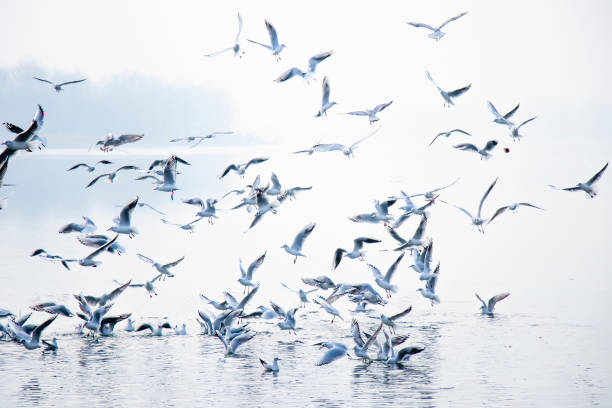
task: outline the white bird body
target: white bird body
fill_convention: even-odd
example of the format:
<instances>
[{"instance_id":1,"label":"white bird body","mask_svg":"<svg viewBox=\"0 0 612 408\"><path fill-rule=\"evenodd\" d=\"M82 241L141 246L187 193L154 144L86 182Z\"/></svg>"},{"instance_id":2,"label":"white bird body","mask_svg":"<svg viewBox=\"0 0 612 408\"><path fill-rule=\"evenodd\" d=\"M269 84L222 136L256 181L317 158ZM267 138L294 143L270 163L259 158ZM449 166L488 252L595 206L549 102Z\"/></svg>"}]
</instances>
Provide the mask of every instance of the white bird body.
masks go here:
<instances>
[{"instance_id":1,"label":"white bird body","mask_svg":"<svg viewBox=\"0 0 612 408\"><path fill-rule=\"evenodd\" d=\"M228 47L210 54L205 54L206 57L213 57L221 54L230 50L234 52L234 56L239 56L241 59L244 52L241 48L239 41L239 39L242 29L243 24L243 20L239 12L237 15L239 25L237 34L235 39L235 43L230 47Z\"/></svg>"},{"instance_id":2,"label":"white bird body","mask_svg":"<svg viewBox=\"0 0 612 408\"><path fill-rule=\"evenodd\" d=\"M270 45L254 41L249 39L248 41L255 44L259 45L272 51L273 56L277 57L277 60L281 60L278 56L286 46L278 42L278 36L276 30L272 24L267 20L265 20L265 24L270 38Z\"/></svg>"},{"instance_id":3,"label":"white bird body","mask_svg":"<svg viewBox=\"0 0 612 408\"><path fill-rule=\"evenodd\" d=\"M432 78L429 72L427 70L426 76L434 85L438 90L441 95L445 101L445 106L449 107L454 104L453 99L461 95L469 90L471 86L471 84L461 88L451 91L446 91L439 87Z\"/></svg>"},{"instance_id":4,"label":"white bird body","mask_svg":"<svg viewBox=\"0 0 612 408\"><path fill-rule=\"evenodd\" d=\"M265 371L270 372L277 373L279 372L279 368L278 361L281 360L277 357L274 357L273 362L272 364L267 363L267 362L260 358L259 360Z\"/></svg>"},{"instance_id":5,"label":"white bird body","mask_svg":"<svg viewBox=\"0 0 612 408\"><path fill-rule=\"evenodd\" d=\"M561 190L573 192L576 191L584 191L588 197L593 198L597 195L594 184L599 181L601 177L606 170L608 166L609 162L607 162L601 170L600 170L593 176L587 181L583 183L583 182L578 183L575 187L562 188ZM548 185L555 189L561 189L553 185Z\"/></svg>"},{"instance_id":6,"label":"white bird body","mask_svg":"<svg viewBox=\"0 0 612 408\"><path fill-rule=\"evenodd\" d=\"M378 105L371 109L361 110L363 111L358 111L346 112L350 115L361 116L367 116L370 124L377 122L379 119L377 116L377 114L385 109L393 103L393 99L391 101L384 103Z\"/></svg>"},{"instance_id":7,"label":"white bird body","mask_svg":"<svg viewBox=\"0 0 612 408\"><path fill-rule=\"evenodd\" d=\"M119 218L114 220L117 225L110 227L109 230L117 233L118 234L127 234L130 238L137 234L137 230L131 226L131 217L132 213L138 202L139 198L137 197L136 199L129 203L121 210Z\"/></svg>"},{"instance_id":8,"label":"white bird body","mask_svg":"<svg viewBox=\"0 0 612 408\"><path fill-rule=\"evenodd\" d=\"M310 235L314 228L316 224L312 223L304 227L296 236L291 246L285 244L281 247L289 254L294 256L294 264L298 257L307 257L302 252L302 247L305 239Z\"/></svg>"}]
</instances>

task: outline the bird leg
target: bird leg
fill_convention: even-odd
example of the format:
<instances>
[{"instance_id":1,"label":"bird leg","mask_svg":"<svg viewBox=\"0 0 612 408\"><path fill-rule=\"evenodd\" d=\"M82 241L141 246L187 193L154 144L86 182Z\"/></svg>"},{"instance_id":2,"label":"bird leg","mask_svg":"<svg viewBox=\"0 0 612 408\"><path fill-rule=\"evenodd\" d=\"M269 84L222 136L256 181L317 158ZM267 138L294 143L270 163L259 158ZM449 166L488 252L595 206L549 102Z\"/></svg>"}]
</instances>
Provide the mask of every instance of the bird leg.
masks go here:
<instances>
[{"instance_id":1,"label":"bird leg","mask_svg":"<svg viewBox=\"0 0 612 408\"><path fill-rule=\"evenodd\" d=\"M297 260L297 256L295 256L294 259L293 263L295 264Z\"/></svg>"}]
</instances>

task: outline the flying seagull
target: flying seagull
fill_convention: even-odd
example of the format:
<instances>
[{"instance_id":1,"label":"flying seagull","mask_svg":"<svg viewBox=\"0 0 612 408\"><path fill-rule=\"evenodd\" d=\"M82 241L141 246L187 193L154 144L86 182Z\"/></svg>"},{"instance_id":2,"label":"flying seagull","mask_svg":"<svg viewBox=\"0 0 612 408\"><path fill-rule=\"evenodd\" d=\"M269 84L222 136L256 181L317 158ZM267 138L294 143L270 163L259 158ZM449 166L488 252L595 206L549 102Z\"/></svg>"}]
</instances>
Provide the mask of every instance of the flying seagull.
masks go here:
<instances>
[{"instance_id":1,"label":"flying seagull","mask_svg":"<svg viewBox=\"0 0 612 408\"><path fill-rule=\"evenodd\" d=\"M316 70L317 65L321 62L327 58L332 55L332 51L325 51L327 52L322 52L311 57L308 62L308 68L306 72L303 71L296 67L291 68L279 76L274 82L283 82L295 76L300 76L306 80L312 78Z\"/></svg>"},{"instance_id":2,"label":"flying seagull","mask_svg":"<svg viewBox=\"0 0 612 408\"><path fill-rule=\"evenodd\" d=\"M84 79L77 80L65 82L57 84L45 79L35 77L32 78L49 84L54 88L56 92L59 92L63 90L62 87L65 85L73 84L82 82L86 80L86 78Z\"/></svg>"},{"instance_id":3,"label":"flying seagull","mask_svg":"<svg viewBox=\"0 0 612 408\"><path fill-rule=\"evenodd\" d=\"M477 227L480 232L484 233L483 224L488 220L484 218L483 219L481 213L483 204L486 199L497 182L497 177L489 187L488 187L480 201L477 213L475 217L469 212L463 208L458 206L454 206L468 216L471 220L473 225Z\"/></svg>"},{"instance_id":4,"label":"flying seagull","mask_svg":"<svg viewBox=\"0 0 612 408\"><path fill-rule=\"evenodd\" d=\"M204 140L213 138L217 135L228 134L232 134L235 132L229 131L218 131L210 133L204 136L191 136L182 138L178 138L170 140L170 142L186 142L191 143L197 140L197 142L191 144L190 148L193 148L199 145Z\"/></svg>"},{"instance_id":5,"label":"flying seagull","mask_svg":"<svg viewBox=\"0 0 612 408\"><path fill-rule=\"evenodd\" d=\"M495 117L494 122L500 124L506 125L511 127L515 124L509 120L519 108L520 104L518 104L511 110L504 115L501 115L491 101L487 101L488 108Z\"/></svg>"},{"instance_id":6,"label":"flying seagull","mask_svg":"<svg viewBox=\"0 0 612 408\"><path fill-rule=\"evenodd\" d=\"M285 249L286 252L295 257L293 263L296 263L298 256L305 257L305 255L301 252L304 241L311 233L316 225L315 223L311 223L304 227L296 236L291 246L284 244L281 248Z\"/></svg>"},{"instance_id":7,"label":"flying seagull","mask_svg":"<svg viewBox=\"0 0 612 408\"><path fill-rule=\"evenodd\" d=\"M432 31L428 36L433 39L438 41L446 34L440 30L446 25L453 21L454 21L467 14L467 12L463 12L458 15L450 18L444 22L438 27L436 28L424 23L407 22L407 24L411 25L418 28L426 28Z\"/></svg>"},{"instance_id":8,"label":"flying seagull","mask_svg":"<svg viewBox=\"0 0 612 408\"><path fill-rule=\"evenodd\" d=\"M481 159L490 159L492 150L497 146L498 142L495 140L489 140L486 144L482 149L478 149L478 147L470 143L466 143L453 146L455 148L459 150L466 151L471 151L476 153L480 155Z\"/></svg>"},{"instance_id":9,"label":"flying seagull","mask_svg":"<svg viewBox=\"0 0 612 408\"><path fill-rule=\"evenodd\" d=\"M516 126L512 123L511 130L511 135L510 135L513 139L513 141L519 140L523 137L519 132L521 127L537 118L535 117L531 117L533 118L528 119Z\"/></svg>"},{"instance_id":10,"label":"flying seagull","mask_svg":"<svg viewBox=\"0 0 612 408\"><path fill-rule=\"evenodd\" d=\"M489 220L487 223L487 225L493 221L497 216L502 214L503 213L508 210L513 211L517 211L520 206L522 206L534 208L538 209L543 210L542 208L526 202L523 202L519 203L515 203L505 206L498 208L494 214Z\"/></svg>"},{"instance_id":11,"label":"flying seagull","mask_svg":"<svg viewBox=\"0 0 612 408\"><path fill-rule=\"evenodd\" d=\"M36 131L41 129L43 124L44 112L41 106L37 105L37 110L31 124L27 129L22 131L12 140L8 140L2 143L6 148L0 155L0 163L4 163L7 159L13 155L19 150L31 150L32 146L31 142L36 135Z\"/></svg>"},{"instance_id":12,"label":"flying seagull","mask_svg":"<svg viewBox=\"0 0 612 408\"><path fill-rule=\"evenodd\" d=\"M248 41L252 43L257 44L272 51L272 55L276 57L278 61L280 59L279 55L286 46L283 44L279 44L278 40L278 36L276 30L272 24L267 20L265 20L265 24L270 38L270 45L258 42L248 39Z\"/></svg>"},{"instance_id":13,"label":"flying seagull","mask_svg":"<svg viewBox=\"0 0 612 408\"><path fill-rule=\"evenodd\" d=\"M342 248L337 248L334 254L332 269L336 269L340 263L343 257L347 257L351 259L360 258L362 261L364 253L362 250L364 244L369 243L378 243L382 241L376 239L365 237L360 237L353 240L354 244L352 251L348 251Z\"/></svg>"},{"instance_id":14,"label":"flying seagull","mask_svg":"<svg viewBox=\"0 0 612 408\"><path fill-rule=\"evenodd\" d=\"M137 254L138 258L145 262L150 263L156 270L162 274L164 278L167 277L174 277L174 274L169 271L169 267L170 268L177 266L180 262L184 260L185 256L182 257L176 261L165 264L161 264L141 254Z\"/></svg>"},{"instance_id":15,"label":"flying seagull","mask_svg":"<svg viewBox=\"0 0 612 408\"><path fill-rule=\"evenodd\" d=\"M378 121L380 119L376 115L380 112L387 108L387 107L393 103L392 99L391 101L384 103L378 105L371 109L361 110L363 111L358 111L346 112L350 115L361 116L367 116L370 124Z\"/></svg>"},{"instance_id":16,"label":"flying seagull","mask_svg":"<svg viewBox=\"0 0 612 408\"><path fill-rule=\"evenodd\" d=\"M105 139L97 141L94 145L99 147L99 149L105 152L108 152L122 145L130 143L134 143L140 140L144 137L144 134L124 134L119 136L115 138L113 134L109 133Z\"/></svg>"},{"instance_id":17,"label":"flying seagull","mask_svg":"<svg viewBox=\"0 0 612 408\"><path fill-rule=\"evenodd\" d=\"M136 233L137 235L137 230L131 226L131 217L132 213L138 202L139 197L136 198L125 206L121 211L119 217L113 220L116 225L109 228L108 230L115 232L118 234L127 234L131 239Z\"/></svg>"},{"instance_id":18,"label":"flying seagull","mask_svg":"<svg viewBox=\"0 0 612 408\"><path fill-rule=\"evenodd\" d=\"M572 187L563 188L559 188L553 185L548 185L551 187L558 190L571 191L569 192L580 191L584 191L590 198L594 198L597 194L597 192L594 187L594 185L601 177L607 168L609 163L607 162L602 169L598 171L595 175L585 182L583 183L578 183L576 186Z\"/></svg>"},{"instance_id":19,"label":"flying seagull","mask_svg":"<svg viewBox=\"0 0 612 408\"><path fill-rule=\"evenodd\" d=\"M426 70L426 76L434 85L438 90L445 101L444 105L449 107L454 104L452 99L458 97L469 90L472 84L466 86L449 92L444 90L437 85L432 78L429 72Z\"/></svg>"},{"instance_id":20,"label":"flying seagull","mask_svg":"<svg viewBox=\"0 0 612 408\"><path fill-rule=\"evenodd\" d=\"M321 107L315 117L320 117L324 115L327 115L327 111L338 103L336 102L330 102L329 99L330 88L329 81L327 76L325 76L322 83L322 98Z\"/></svg>"},{"instance_id":21,"label":"flying seagull","mask_svg":"<svg viewBox=\"0 0 612 408\"><path fill-rule=\"evenodd\" d=\"M100 180L104 178L105 178L108 183L113 183L116 176L119 171L124 170L139 170L140 168L136 166L130 165L126 165L119 168L113 172L109 173L102 174L96 177L90 181L86 188L90 187Z\"/></svg>"},{"instance_id":22,"label":"flying seagull","mask_svg":"<svg viewBox=\"0 0 612 408\"><path fill-rule=\"evenodd\" d=\"M97 162L96 162L94 166L91 166L85 163L79 163L75 165L68 169L67 170L67 171L71 171L78 168L82 167L86 168L88 172L92 172L95 170L95 166L98 164L111 164L113 163L107 160L101 160Z\"/></svg>"},{"instance_id":23,"label":"flying seagull","mask_svg":"<svg viewBox=\"0 0 612 408\"><path fill-rule=\"evenodd\" d=\"M239 42L239 38L241 33L243 24L243 20L239 12L237 15L239 24L238 28L238 32L236 36L235 43L233 46L229 47L223 49L210 54L205 54L206 57L213 57L221 54L227 51L231 50L234 52L234 56L238 56L241 58L244 53L241 49Z\"/></svg>"},{"instance_id":24,"label":"flying seagull","mask_svg":"<svg viewBox=\"0 0 612 408\"><path fill-rule=\"evenodd\" d=\"M244 175L249 166L257 164L264 162L268 160L268 158L254 158L245 163L239 164L230 164L223 172L219 177L219 179L223 178L226 175L232 170L242 176Z\"/></svg>"},{"instance_id":25,"label":"flying seagull","mask_svg":"<svg viewBox=\"0 0 612 408\"><path fill-rule=\"evenodd\" d=\"M430 143L429 146L431 146L435 141L438 137L442 136L447 138L451 136L454 133L460 133L469 136L471 136L471 134L467 132L460 129L455 129L445 132L438 133Z\"/></svg>"}]
</instances>

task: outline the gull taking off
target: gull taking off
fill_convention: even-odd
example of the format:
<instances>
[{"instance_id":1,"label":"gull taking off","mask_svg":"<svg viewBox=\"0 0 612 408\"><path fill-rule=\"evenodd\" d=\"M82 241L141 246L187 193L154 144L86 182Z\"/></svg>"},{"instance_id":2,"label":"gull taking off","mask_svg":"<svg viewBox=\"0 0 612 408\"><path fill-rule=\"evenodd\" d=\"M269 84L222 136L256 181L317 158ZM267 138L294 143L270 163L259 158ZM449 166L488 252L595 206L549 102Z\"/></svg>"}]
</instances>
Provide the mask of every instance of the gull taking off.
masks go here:
<instances>
[{"instance_id":1,"label":"gull taking off","mask_svg":"<svg viewBox=\"0 0 612 408\"><path fill-rule=\"evenodd\" d=\"M436 28L424 23L406 22L410 25L419 28L426 28L432 31L428 36L434 40L438 41L446 34L440 30L446 25L454 21L467 14L467 12L463 12L458 15L450 18L444 22L438 27Z\"/></svg>"},{"instance_id":2,"label":"gull taking off","mask_svg":"<svg viewBox=\"0 0 612 408\"><path fill-rule=\"evenodd\" d=\"M358 111L346 112L350 115L363 116L367 116L370 124L378 121L379 119L377 116L377 114L385 109L393 103L392 99L391 101L377 105L373 109L369 109Z\"/></svg>"},{"instance_id":3,"label":"gull taking off","mask_svg":"<svg viewBox=\"0 0 612 408\"><path fill-rule=\"evenodd\" d=\"M325 51L327 52L322 52L311 57L308 62L308 68L306 72L303 71L296 67L291 68L279 76L274 82L283 82L295 76L300 76L307 81L314 76L315 71L318 64L332 55L332 51Z\"/></svg>"},{"instance_id":4,"label":"gull taking off","mask_svg":"<svg viewBox=\"0 0 612 408\"><path fill-rule=\"evenodd\" d=\"M239 259L239 265L241 274L241 278L238 279L238 282L245 287L245 290L250 287L254 287L259 286L252 282L253 273L261 266L265 258L266 254L266 252L250 264L246 271L244 270L241 259Z\"/></svg>"},{"instance_id":5,"label":"gull taking off","mask_svg":"<svg viewBox=\"0 0 612 408\"><path fill-rule=\"evenodd\" d=\"M298 256L305 257L305 255L301 253L304 240L311 234L316 224L312 222L302 229L296 236L290 248L286 243L281 247L289 254L294 256L294 260L293 263L295 264Z\"/></svg>"},{"instance_id":6,"label":"gull taking off","mask_svg":"<svg viewBox=\"0 0 612 408\"><path fill-rule=\"evenodd\" d=\"M259 45L272 51L272 55L276 57L277 60L280 60L279 54L280 54L282 50L286 47L285 44L279 44L278 40L278 36L276 30L272 24L267 20L265 20L265 25L269 35L270 39L270 45L258 42L248 39L249 42Z\"/></svg>"},{"instance_id":7,"label":"gull taking off","mask_svg":"<svg viewBox=\"0 0 612 408\"><path fill-rule=\"evenodd\" d=\"M393 293L397 292L397 286L391 284L391 280L400 262L406 253L402 253L388 269L385 275L382 274L380 270L371 264L366 264L373 273L375 280L378 286L385 290L388 298L390 298L393 291Z\"/></svg>"},{"instance_id":8,"label":"gull taking off","mask_svg":"<svg viewBox=\"0 0 612 408\"><path fill-rule=\"evenodd\" d=\"M432 78L429 72L426 70L426 76L434 85L438 90L445 101L444 105L449 107L454 104L452 99L458 97L469 90L471 86L471 84L461 88L448 92L439 87Z\"/></svg>"},{"instance_id":9,"label":"gull taking off","mask_svg":"<svg viewBox=\"0 0 612 408\"><path fill-rule=\"evenodd\" d=\"M511 135L510 135L513 139L513 141L519 140L523 137L519 132L521 127L537 118L533 117L529 119L516 126L512 123L511 130Z\"/></svg>"},{"instance_id":10,"label":"gull taking off","mask_svg":"<svg viewBox=\"0 0 612 408\"><path fill-rule=\"evenodd\" d=\"M597 192L594 187L594 184L599 181L599 180L607 168L609 163L607 162L602 169L597 172L597 173L584 183L578 183L576 186L572 187L563 188L559 188L553 185L548 185L551 187L558 190L560 189L566 191L574 192L575 191L584 191L590 198L594 198L597 194Z\"/></svg>"},{"instance_id":11,"label":"gull taking off","mask_svg":"<svg viewBox=\"0 0 612 408\"><path fill-rule=\"evenodd\" d=\"M493 316L496 303L504 299L511 294L506 292L506 293L499 294L494 296L489 299L488 303L485 303L481 297L476 293L475 295L478 300L482 303L481 309L481 313L486 315Z\"/></svg>"},{"instance_id":12,"label":"gull taking off","mask_svg":"<svg viewBox=\"0 0 612 408\"><path fill-rule=\"evenodd\" d=\"M213 57L221 54L225 52L230 50L234 52L234 56L238 56L241 58L244 53L241 49L239 42L239 38L241 33L243 24L243 20L239 12L237 15L238 19L238 32L236 36L234 45L215 52L210 54L206 54L203 56L209 57Z\"/></svg>"},{"instance_id":13,"label":"gull taking off","mask_svg":"<svg viewBox=\"0 0 612 408\"><path fill-rule=\"evenodd\" d=\"M59 92L63 90L62 87L66 85L79 83L85 81L86 79L87 78L83 79L71 81L60 83L54 83L48 80L36 77L32 78L49 84L54 88L56 92Z\"/></svg>"}]
</instances>

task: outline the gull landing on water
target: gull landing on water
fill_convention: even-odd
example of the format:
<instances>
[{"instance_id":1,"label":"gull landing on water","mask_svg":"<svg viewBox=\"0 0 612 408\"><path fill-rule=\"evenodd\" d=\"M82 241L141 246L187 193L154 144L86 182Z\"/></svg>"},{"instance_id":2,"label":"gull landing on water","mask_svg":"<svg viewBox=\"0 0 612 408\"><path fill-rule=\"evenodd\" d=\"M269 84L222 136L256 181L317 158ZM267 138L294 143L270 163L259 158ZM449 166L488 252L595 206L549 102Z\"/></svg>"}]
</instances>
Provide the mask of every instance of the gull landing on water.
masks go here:
<instances>
[{"instance_id":1,"label":"gull landing on water","mask_svg":"<svg viewBox=\"0 0 612 408\"><path fill-rule=\"evenodd\" d=\"M481 297L476 293L475 295L478 300L482 303L481 309L481 313L489 316L493 316L496 303L504 299L510 295L510 293L505 293L499 294L494 296L489 299L488 303L485 303Z\"/></svg>"},{"instance_id":2,"label":"gull landing on water","mask_svg":"<svg viewBox=\"0 0 612 408\"><path fill-rule=\"evenodd\" d=\"M62 87L66 85L79 83L87 80L85 79L71 81L60 83L54 83L48 80L36 77L32 78L49 84L56 90L54 91L58 92L58 93L63 90Z\"/></svg>"},{"instance_id":3,"label":"gull landing on water","mask_svg":"<svg viewBox=\"0 0 612 408\"><path fill-rule=\"evenodd\" d=\"M597 172L597 173L584 183L578 183L576 186L572 187L563 188L559 188L553 185L548 185L552 188L558 190L571 191L569 192L579 191L583 191L589 196L587 197L593 198L597 195L597 191L595 190L594 185L601 177L607 168L609 163L608 161L602 169Z\"/></svg>"},{"instance_id":4,"label":"gull landing on water","mask_svg":"<svg viewBox=\"0 0 612 408\"><path fill-rule=\"evenodd\" d=\"M322 52L311 57L308 62L308 70L305 72L296 67L291 68L279 76L274 82L283 82L295 76L300 76L307 81L313 77L316 70L318 64L332 55L333 51L325 51L327 52Z\"/></svg>"},{"instance_id":5,"label":"gull landing on water","mask_svg":"<svg viewBox=\"0 0 612 408\"><path fill-rule=\"evenodd\" d=\"M276 57L277 61L281 60L280 59L279 55L286 46L285 44L279 44L278 40L278 36L276 30L272 24L267 20L265 20L265 24L270 38L270 44L272 45L265 44L248 39L249 42L259 45L272 51L272 55Z\"/></svg>"},{"instance_id":6,"label":"gull landing on water","mask_svg":"<svg viewBox=\"0 0 612 408\"><path fill-rule=\"evenodd\" d=\"M297 260L298 256L307 257L301 252L304 241L312 232L316 224L312 222L302 229L296 236L290 248L286 243L281 247L289 254L294 256L294 260L293 263L295 264Z\"/></svg>"},{"instance_id":7,"label":"gull landing on water","mask_svg":"<svg viewBox=\"0 0 612 408\"><path fill-rule=\"evenodd\" d=\"M450 107L450 106L455 104L452 99L458 97L469 90L471 86L471 84L461 88L451 91L446 91L439 87L432 78L429 72L430 71L426 71L426 76L434 85L438 90L445 101L444 106Z\"/></svg>"},{"instance_id":8,"label":"gull landing on water","mask_svg":"<svg viewBox=\"0 0 612 408\"><path fill-rule=\"evenodd\" d=\"M205 54L204 57L213 57L221 54L231 50L234 52L234 56L238 56L241 58L245 53L241 49L239 42L239 38L241 33L243 24L243 20L239 12L237 15L239 24L238 28L238 32L236 36L235 43L233 46L229 47L223 49L210 54Z\"/></svg>"},{"instance_id":9,"label":"gull landing on water","mask_svg":"<svg viewBox=\"0 0 612 408\"><path fill-rule=\"evenodd\" d=\"M379 120L379 119L376 115L392 104L392 100L388 102L380 104L376 106L372 109L368 109L360 111L347 112L348 115L363 116L367 116L370 124L371 124Z\"/></svg>"},{"instance_id":10,"label":"gull landing on water","mask_svg":"<svg viewBox=\"0 0 612 408\"><path fill-rule=\"evenodd\" d=\"M463 12L458 15L450 18L444 22L438 27L436 28L424 23L406 22L410 25L419 28L426 28L432 31L428 36L429 37L437 41L438 41L446 34L440 30L448 24L458 19L467 14L467 12Z\"/></svg>"}]
</instances>

